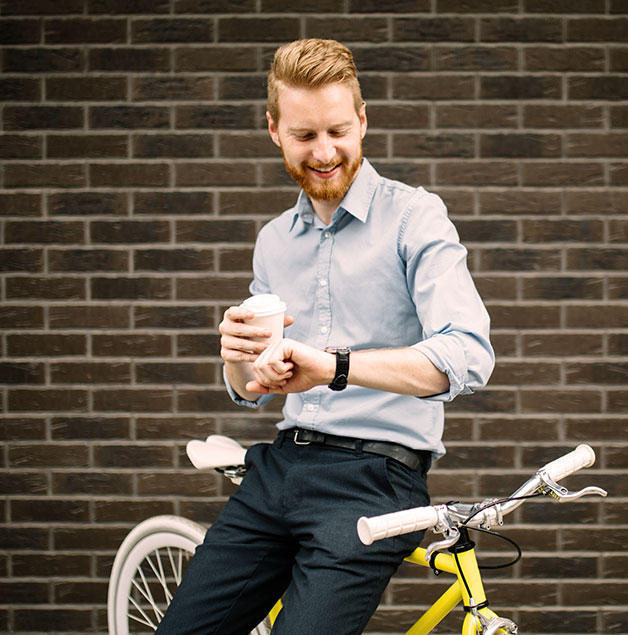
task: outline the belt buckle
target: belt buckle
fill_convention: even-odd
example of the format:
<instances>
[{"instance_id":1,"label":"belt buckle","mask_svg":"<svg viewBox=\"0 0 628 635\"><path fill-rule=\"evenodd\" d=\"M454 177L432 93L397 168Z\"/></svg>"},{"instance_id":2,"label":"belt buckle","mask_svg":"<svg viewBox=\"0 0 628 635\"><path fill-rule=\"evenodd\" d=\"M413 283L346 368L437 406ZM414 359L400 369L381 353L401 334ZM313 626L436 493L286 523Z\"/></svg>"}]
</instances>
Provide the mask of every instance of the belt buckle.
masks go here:
<instances>
[{"instance_id":1,"label":"belt buckle","mask_svg":"<svg viewBox=\"0 0 628 635\"><path fill-rule=\"evenodd\" d=\"M304 442L298 440L298 437L300 430L296 429L294 435L293 440L296 445L305 446L309 445L312 442L308 441L304 441Z\"/></svg>"}]
</instances>

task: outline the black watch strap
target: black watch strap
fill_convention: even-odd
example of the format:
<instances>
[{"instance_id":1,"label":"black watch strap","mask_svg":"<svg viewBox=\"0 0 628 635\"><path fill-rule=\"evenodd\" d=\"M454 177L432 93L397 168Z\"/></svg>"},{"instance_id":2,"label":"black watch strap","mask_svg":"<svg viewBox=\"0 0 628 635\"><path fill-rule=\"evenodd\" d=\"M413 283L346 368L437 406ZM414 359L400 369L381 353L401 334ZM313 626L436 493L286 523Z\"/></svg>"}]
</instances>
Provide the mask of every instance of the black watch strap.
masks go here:
<instances>
[{"instance_id":1,"label":"black watch strap","mask_svg":"<svg viewBox=\"0 0 628 635\"><path fill-rule=\"evenodd\" d=\"M348 381L349 365L350 349L345 347L339 347L335 348L327 348L325 352L335 353L336 357L336 369L334 378L328 386L331 390L338 391L344 390L346 388Z\"/></svg>"}]
</instances>

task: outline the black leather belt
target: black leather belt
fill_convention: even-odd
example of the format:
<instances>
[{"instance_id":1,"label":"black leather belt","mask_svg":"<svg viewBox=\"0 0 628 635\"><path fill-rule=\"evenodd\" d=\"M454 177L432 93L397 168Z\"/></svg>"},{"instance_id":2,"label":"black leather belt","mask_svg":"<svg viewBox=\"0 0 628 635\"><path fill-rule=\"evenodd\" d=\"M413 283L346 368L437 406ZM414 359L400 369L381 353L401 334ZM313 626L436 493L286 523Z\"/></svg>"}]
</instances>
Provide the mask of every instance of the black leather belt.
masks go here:
<instances>
[{"instance_id":1,"label":"black leather belt","mask_svg":"<svg viewBox=\"0 0 628 635\"><path fill-rule=\"evenodd\" d=\"M360 450L364 452L389 457L405 465L413 470L421 469L422 474L427 473L431 464L431 452L424 450L414 450L402 445L390 442L364 440L327 434L300 428L293 428L284 431L284 435L290 439L290 435L295 444L300 445L316 444L354 450Z\"/></svg>"}]
</instances>

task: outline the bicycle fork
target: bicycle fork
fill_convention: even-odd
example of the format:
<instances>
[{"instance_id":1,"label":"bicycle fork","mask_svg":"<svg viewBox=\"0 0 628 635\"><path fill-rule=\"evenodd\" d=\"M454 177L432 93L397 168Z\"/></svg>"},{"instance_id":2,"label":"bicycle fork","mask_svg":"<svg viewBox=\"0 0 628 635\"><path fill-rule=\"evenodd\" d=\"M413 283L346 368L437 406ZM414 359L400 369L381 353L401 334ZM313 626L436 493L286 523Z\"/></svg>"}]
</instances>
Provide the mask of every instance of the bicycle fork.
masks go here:
<instances>
[{"instance_id":1,"label":"bicycle fork","mask_svg":"<svg viewBox=\"0 0 628 635\"><path fill-rule=\"evenodd\" d=\"M498 633L517 635L517 625L509 619L501 618L489 608L475 554L475 543L470 540L467 529L461 526L459 539L448 549L451 555L436 551L428 564L424 559L425 549L419 549L407 559L413 562L430 567L437 573L445 572L455 575L456 579L420 618L411 629L405 635L427 635L450 612L461 602L466 613L462 628L462 635L494 635Z\"/></svg>"}]
</instances>

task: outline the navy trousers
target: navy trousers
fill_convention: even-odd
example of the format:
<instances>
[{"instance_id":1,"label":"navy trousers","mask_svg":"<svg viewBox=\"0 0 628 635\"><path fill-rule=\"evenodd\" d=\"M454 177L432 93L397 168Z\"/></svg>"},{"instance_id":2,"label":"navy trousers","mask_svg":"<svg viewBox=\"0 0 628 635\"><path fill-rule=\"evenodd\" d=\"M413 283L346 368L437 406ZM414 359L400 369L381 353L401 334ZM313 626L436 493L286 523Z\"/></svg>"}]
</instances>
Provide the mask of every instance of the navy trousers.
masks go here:
<instances>
[{"instance_id":1,"label":"navy trousers","mask_svg":"<svg viewBox=\"0 0 628 635\"><path fill-rule=\"evenodd\" d=\"M230 499L191 560L181 585L157 631L158 635L247 635L267 614L278 598L284 596L284 607L273 629L273 635L360 635L376 608L386 585L402 561L420 542L424 532L418 532L377 542L367 548L359 540L355 526L359 516L380 514L429 503L425 474L412 470L392 459L365 453L316 445L298 445L285 433L272 444L257 444L246 455L247 472L237 492Z\"/></svg>"}]
</instances>

